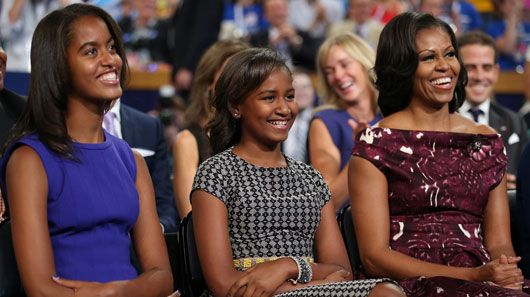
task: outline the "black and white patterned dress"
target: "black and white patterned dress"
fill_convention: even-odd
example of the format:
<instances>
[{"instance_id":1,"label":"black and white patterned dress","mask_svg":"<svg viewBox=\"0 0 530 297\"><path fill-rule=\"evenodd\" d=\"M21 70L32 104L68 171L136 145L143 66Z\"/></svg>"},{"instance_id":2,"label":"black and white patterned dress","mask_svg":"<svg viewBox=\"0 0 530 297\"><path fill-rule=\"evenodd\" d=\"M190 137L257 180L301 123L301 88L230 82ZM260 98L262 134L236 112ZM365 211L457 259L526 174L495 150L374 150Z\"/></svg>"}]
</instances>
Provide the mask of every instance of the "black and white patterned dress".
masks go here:
<instances>
[{"instance_id":1,"label":"black and white patterned dress","mask_svg":"<svg viewBox=\"0 0 530 297\"><path fill-rule=\"evenodd\" d=\"M245 161L233 153L231 148L208 159L200 165L194 181L193 190L199 189L211 194L221 200L227 206L229 234L234 259L249 258L263 258L289 256L312 257L314 236L320 221L322 207L330 200L330 192L321 175L309 166L286 156L288 167L274 168L259 167ZM378 279L363 280L331 283L304 287L277 296L366 296L376 284L386 280Z\"/></svg>"}]
</instances>

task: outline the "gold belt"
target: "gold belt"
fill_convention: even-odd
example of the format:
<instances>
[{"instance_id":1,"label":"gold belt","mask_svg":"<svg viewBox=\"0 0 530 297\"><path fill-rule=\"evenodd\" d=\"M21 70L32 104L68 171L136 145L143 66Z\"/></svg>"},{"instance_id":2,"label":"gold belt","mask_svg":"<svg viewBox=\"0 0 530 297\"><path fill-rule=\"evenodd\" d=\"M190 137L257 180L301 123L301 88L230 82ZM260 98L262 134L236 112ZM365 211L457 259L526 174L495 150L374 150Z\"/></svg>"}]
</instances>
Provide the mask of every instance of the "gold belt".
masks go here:
<instances>
[{"instance_id":1,"label":"gold belt","mask_svg":"<svg viewBox=\"0 0 530 297\"><path fill-rule=\"evenodd\" d=\"M256 257L254 258L246 258L234 259L233 261L234 267L240 270L245 270L254 266L261 263L273 261L284 257ZM303 259L309 262L310 263L314 263L314 261L313 257L300 257Z\"/></svg>"}]
</instances>

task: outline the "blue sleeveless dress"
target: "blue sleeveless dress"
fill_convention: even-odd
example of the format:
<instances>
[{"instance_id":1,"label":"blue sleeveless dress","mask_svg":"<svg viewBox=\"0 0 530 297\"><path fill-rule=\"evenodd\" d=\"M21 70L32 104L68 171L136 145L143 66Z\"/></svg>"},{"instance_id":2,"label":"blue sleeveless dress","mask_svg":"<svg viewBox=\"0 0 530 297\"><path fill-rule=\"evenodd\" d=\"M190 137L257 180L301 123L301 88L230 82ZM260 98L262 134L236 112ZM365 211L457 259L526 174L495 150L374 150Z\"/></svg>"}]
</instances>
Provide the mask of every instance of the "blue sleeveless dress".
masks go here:
<instances>
[{"instance_id":1,"label":"blue sleeveless dress","mask_svg":"<svg viewBox=\"0 0 530 297\"><path fill-rule=\"evenodd\" d=\"M130 260L130 251L131 241L129 233L137 219L139 211L139 197L135 186L136 174L136 163L130 147L123 141L105 132L105 142L96 144L73 143L75 160L66 159L50 150L39 140L38 135L34 134L23 137L6 151L0 163L0 185L7 198L10 192L6 188L6 164L15 149L23 145L31 147L40 157L48 178L48 195L47 202L48 224L57 276L68 279L103 282L132 279L136 277L137 273Z\"/></svg>"}]
</instances>

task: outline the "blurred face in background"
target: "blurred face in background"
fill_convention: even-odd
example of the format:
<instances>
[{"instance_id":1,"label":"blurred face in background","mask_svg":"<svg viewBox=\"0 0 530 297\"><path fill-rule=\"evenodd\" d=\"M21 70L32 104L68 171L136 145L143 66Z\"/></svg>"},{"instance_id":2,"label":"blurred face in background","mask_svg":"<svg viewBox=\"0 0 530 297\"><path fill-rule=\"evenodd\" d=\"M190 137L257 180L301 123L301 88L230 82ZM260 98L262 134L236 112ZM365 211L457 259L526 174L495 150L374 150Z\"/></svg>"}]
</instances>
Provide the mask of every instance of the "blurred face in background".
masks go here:
<instances>
[{"instance_id":1,"label":"blurred face in background","mask_svg":"<svg viewBox=\"0 0 530 297\"><path fill-rule=\"evenodd\" d=\"M288 9L286 0L264 0L263 4L265 17L273 27L279 27L287 22L288 14Z\"/></svg>"},{"instance_id":2,"label":"blurred face in background","mask_svg":"<svg viewBox=\"0 0 530 297\"><path fill-rule=\"evenodd\" d=\"M301 72L295 73L293 75L293 84L295 91L295 98L298 105L301 110L313 105L315 98L315 90L311 79L308 74Z\"/></svg>"},{"instance_id":3,"label":"blurred face in background","mask_svg":"<svg viewBox=\"0 0 530 297\"><path fill-rule=\"evenodd\" d=\"M460 55L463 63L468 73L468 83L465 89L466 91L466 100L473 105L478 105L490 98L499 75L499 65L495 63L495 53L493 48L489 46L477 44L471 44L460 47Z\"/></svg>"},{"instance_id":4,"label":"blurred face in background","mask_svg":"<svg viewBox=\"0 0 530 297\"><path fill-rule=\"evenodd\" d=\"M353 20L359 24L362 24L366 22L370 19L373 5L373 0L350 0L349 2L348 17Z\"/></svg>"},{"instance_id":5,"label":"blurred face in background","mask_svg":"<svg viewBox=\"0 0 530 297\"><path fill-rule=\"evenodd\" d=\"M444 4L445 4L444 0L421 0L420 3L419 11L422 12L426 13L430 13L434 16L437 17L441 16L444 12Z\"/></svg>"}]
</instances>

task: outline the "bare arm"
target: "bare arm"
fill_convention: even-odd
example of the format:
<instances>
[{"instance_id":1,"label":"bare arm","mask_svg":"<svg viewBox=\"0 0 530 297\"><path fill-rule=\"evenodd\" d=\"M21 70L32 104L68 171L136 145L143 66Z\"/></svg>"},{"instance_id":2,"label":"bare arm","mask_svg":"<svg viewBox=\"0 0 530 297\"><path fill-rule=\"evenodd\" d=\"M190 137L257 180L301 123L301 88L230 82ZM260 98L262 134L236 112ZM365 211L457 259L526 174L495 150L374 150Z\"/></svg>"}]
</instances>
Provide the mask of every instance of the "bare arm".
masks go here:
<instances>
[{"instance_id":1,"label":"bare arm","mask_svg":"<svg viewBox=\"0 0 530 297\"><path fill-rule=\"evenodd\" d=\"M18 268L25 292L29 296L72 296L74 291L54 283L52 277L55 273L54 261L47 219L47 195L48 191L47 176L39 156L34 150L26 146L22 146L13 152L8 162L6 170L6 182L9 195L8 197L10 208L13 242Z\"/></svg>"},{"instance_id":2,"label":"bare arm","mask_svg":"<svg viewBox=\"0 0 530 297\"><path fill-rule=\"evenodd\" d=\"M185 218L191 210L190 195L194 177L198 167L199 159L198 146L195 138L189 130L183 130L178 134L174 143L172 152L174 164L173 167L173 187L175 195L175 202L180 218Z\"/></svg>"},{"instance_id":3,"label":"bare arm","mask_svg":"<svg viewBox=\"0 0 530 297\"><path fill-rule=\"evenodd\" d=\"M347 175L348 173L347 166L340 171L340 152L333 142L330 134L322 120L318 119L314 119L311 123L309 131L309 148L311 163L322 175L331 191L331 201L336 212L346 203L348 194L347 181Z\"/></svg>"},{"instance_id":4,"label":"bare arm","mask_svg":"<svg viewBox=\"0 0 530 297\"><path fill-rule=\"evenodd\" d=\"M506 54L512 55L516 51L517 41L517 25L520 21L521 5L522 1L515 0L513 6L513 10L506 15L506 28L504 34L496 38L496 44L500 52ZM508 0L506 1L512 1Z\"/></svg>"},{"instance_id":5,"label":"bare arm","mask_svg":"<svg viewBox=\"0 0 530 297\"><path fill-rule=\"evenodd\" d=\"M501 266L498 262L492 262L476 268L467 268L453 267L425 262L393 250L389 249L390 221L388 203L388 189L386 177L372 164L368 161L359 157L353 157L350 164L349 186L352 212L361 258L367 272L370 276L385 277L396 279L404 279L422 276L430 277L435 276L444 276L475 281L494 281L499 275L509 274L510 264Z\"/></svg>"}]
</instances>

